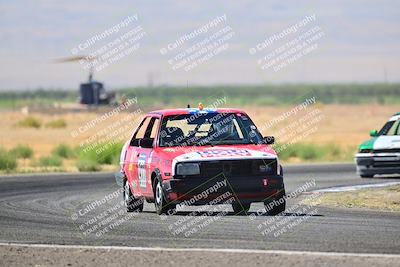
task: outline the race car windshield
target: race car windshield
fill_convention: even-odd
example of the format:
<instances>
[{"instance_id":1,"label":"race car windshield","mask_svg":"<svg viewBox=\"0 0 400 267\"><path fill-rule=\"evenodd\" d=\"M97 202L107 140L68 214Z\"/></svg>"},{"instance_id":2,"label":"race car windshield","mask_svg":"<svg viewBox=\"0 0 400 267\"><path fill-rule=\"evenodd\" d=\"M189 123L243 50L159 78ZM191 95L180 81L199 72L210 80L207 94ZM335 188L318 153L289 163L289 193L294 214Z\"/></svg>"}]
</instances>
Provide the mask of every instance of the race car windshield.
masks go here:
<instances>
[{"instance_id":1,"label":"race car windshield","mask_svg":"<svg viewBox=\"0 0 400 267\"><path fill-rule=\"evenodd\" d=\"M398 121L390 121L385 124L379 132L378 135L386 135L391 136L396 135L400 135L400 120L396 120Z\"/></svg>"},{"instance_id":2,"label":"race car windshield","mask_svg":"<svg viewBox=\"0 0 400 267\"><path fill-rule=\"evenodd\" d=\"M173 116L168 116L163 119L160 135L160 139L159 146L163 147L168 146L193 146L218 145L251 144L262 143L262 137L250 119L245 114L225 113L197 113L195 114L188 114Z\"/></svg>"}]
</instances>

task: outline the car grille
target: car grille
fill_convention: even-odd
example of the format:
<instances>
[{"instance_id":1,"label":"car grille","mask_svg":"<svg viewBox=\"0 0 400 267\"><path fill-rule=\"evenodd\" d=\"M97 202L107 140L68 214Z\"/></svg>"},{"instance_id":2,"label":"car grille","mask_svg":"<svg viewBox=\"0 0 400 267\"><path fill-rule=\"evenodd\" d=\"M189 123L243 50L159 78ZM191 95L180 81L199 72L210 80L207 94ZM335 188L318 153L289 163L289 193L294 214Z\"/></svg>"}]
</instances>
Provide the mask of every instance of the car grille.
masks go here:
<instances>
[{"instance_id":1,"label":"car grille","mask_svg":"<svg viewBox=\"0 0 400 267\"><path fill-rule=\"evenodd\" d=\"M392 149L377 149L373 150L373 153L400 153L400 148L396 148Z\"/></svg>"},{"instance_id":2,"label":"car grille","mask_svg":"<svg viewBox=\"0 0 400 267\"><path fill-rule=\"evenodd\" d=\"M378 162L376 160L373 164L373 167L382 168L399 168L400 166L400 161L382 161Z\"/></svg>"},{"instance_id":3,"label":"car grille","mask_svg":"<svg viewBox=\"0 0 400 267\"><path fill-rule=\"evenodd\" d=\"M234 160L212 161L205 161L200 163L200 168L201 176L206 177L214 177L218 175L223 174L227 177L235 177L267 175L277 175L277 163L276 159L268 159L266 160ZM260 165L265 166L265 172L260 172Z\"/></svg>"}]
</instances>

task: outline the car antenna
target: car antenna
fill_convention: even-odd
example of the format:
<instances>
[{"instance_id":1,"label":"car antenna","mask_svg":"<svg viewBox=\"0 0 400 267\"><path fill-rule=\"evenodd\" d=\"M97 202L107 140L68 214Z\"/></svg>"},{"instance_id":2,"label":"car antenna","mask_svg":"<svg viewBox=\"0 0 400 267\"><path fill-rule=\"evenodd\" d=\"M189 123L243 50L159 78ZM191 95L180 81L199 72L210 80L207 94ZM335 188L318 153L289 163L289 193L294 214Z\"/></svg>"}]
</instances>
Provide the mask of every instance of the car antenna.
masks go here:
<instances>
[{"instance_id":1,"label":"car antenna","mask_svg":"<svg viewBox=\"0 0 400 267\"><path fill-rule=\"evenodd\" d=\"M189 103L188 105L187 103L187 108L191 108ZM188 88L188 79L187 81L187 90Z\"/></svg>"}]
</instances>

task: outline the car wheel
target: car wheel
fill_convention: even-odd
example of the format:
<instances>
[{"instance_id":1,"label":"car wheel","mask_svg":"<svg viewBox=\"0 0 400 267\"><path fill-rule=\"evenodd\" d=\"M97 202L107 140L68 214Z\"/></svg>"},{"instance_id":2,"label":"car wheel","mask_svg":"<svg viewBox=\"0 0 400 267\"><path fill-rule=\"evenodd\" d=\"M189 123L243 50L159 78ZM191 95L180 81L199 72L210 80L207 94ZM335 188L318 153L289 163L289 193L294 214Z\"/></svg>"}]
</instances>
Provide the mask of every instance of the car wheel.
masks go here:
<instances>
[{"instance_id":1,"label":"car wheel","mask_svg":"<svg viewBox=\"0 0 400 267\"><path fill-rule=\"evenodd\" d=\"M372 174L360 174L360 177L363 178L373 178L374 175Z\"/></svg>"},{"instance_id":2,"label":"car wheel","mask_svg":"<svg viewBox=\"0 0 400 267\"><path fill-rule=\"evenodd\" d=\"M169 215L174 213L176 207L177 206L171 203L167 203L163 188L161 183L159 179L155 179L154 194L154 200L156 212L158 215L165 214Z\"/></svg>"},{"instance_id":3,"label":"car wheel","mask_svg":"<svg viewBox=\"0 0 400 267\"><path fill-rule=\"evenodd\" d=\"M135 198L131 191L128 181L125 178L124 185L123 196L125 205L127 212L142 212L143 210L144 203L144 199L140 198Z\"/></svg>"},{"instance_id":4,"label":"car wheel","mask_svg":"<svg viewBox=\"0 0 400 267\"><path fill-rule=\"evenodd\" d=\"M267 215L271 215L274 216L279 214L285 211L286 207L286 201L284 197L284 193L279 196L281 197L276 198L273 203L277 203L275 205L271 205L271 202L266 202L264 203Z\"/></svg>"},{"instance_id":5,"label":"car wheel","mask_svg":"<svg viewBox=\"0 0 400 267\"><path fill-rule=\"evenodd\" d=\"M250 208L251 204L252 203L245 203L235 202L231 204L233 205L232 206L233 210L236 215L242 215L247 214Z\"/></svg>"}]
</instances>

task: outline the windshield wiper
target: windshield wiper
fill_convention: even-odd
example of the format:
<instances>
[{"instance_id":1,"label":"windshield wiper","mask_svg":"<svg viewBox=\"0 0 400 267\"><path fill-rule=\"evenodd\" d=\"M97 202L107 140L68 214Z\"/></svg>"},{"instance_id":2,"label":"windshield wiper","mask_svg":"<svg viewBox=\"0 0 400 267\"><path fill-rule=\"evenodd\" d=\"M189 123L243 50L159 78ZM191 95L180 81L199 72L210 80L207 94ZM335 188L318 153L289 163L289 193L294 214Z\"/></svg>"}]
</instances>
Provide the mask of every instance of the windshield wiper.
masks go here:
<instances>
[{"instance_id":1,"label":"windshield wiper","mask_svg":"<svg viewBox=\"0 0 400 267\"><path fill-rule=\"evenodd\" d=\"M192 145L197 146L213 146L211 147L215 146L215 143L210 142L212 141L204 142L200 142L202 141L195 143Z\"/></svg>"},{"instance_id":2,"label":"windshield wiper","mask_svg":"<svg viewBox=\"0 0 400 267\"><path fill-rule=\"evenodd\" d=\"M217 144L220 145L245 145L252 144L257 145L259 144L255 141L249 141L247 142L222 142Z\"/></svg>"}]
</instances>

